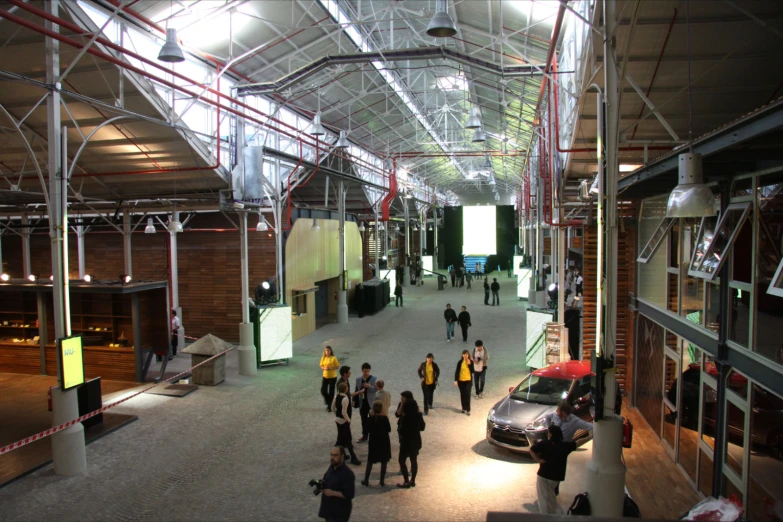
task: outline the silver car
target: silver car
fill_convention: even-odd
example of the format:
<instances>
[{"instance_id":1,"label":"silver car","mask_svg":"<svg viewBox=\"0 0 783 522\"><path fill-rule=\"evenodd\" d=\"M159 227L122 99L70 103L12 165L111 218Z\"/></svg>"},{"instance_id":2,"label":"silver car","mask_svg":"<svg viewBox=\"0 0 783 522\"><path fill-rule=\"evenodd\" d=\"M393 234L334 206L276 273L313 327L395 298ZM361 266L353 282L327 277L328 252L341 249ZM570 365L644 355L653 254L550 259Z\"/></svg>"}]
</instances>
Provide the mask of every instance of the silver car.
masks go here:
<instances>
[{"instance_id":1,"label":"silver car","mask_svg":"<svg viewBox=\"0 0 783 522\"><path fill-rule=\"evenodd\" d=\"M559 401L566 400L573 405L575 415L587 421L593 420L590 410L591 370L589 361L570 361L565 363L557 363L534 371L526 376L519 385L510 388L507 396L498 402L490 409L487 419L486 438L489 443L516 452L527 453L532 445L546 437L546 424L543 417L549 413L554 412ZM587 433L579 431L575 434L574 441Z\"/></svg>"}]
</instances>

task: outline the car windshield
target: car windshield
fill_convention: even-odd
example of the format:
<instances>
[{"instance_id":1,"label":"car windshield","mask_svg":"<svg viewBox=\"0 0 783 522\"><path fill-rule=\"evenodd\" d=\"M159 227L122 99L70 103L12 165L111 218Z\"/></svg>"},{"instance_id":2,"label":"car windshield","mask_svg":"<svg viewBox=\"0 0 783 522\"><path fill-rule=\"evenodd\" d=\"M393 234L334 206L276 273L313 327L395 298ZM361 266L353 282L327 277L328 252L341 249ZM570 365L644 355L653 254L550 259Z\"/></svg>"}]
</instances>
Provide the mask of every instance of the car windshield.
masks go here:
<instances>
[{"instance_id":1,"label":"car windshield","mask_svg":"<svg viewBox=\"0 0 783 522\"><path fill-rule=\"evenodd\" d=\"M567 379L555 379L546 377L542 377L531 374L513 390L512 395L513 399L529 402L550 405L555 405L561 400L566 398L571 387L572 381Z\"/></svg>"}]
</instances>

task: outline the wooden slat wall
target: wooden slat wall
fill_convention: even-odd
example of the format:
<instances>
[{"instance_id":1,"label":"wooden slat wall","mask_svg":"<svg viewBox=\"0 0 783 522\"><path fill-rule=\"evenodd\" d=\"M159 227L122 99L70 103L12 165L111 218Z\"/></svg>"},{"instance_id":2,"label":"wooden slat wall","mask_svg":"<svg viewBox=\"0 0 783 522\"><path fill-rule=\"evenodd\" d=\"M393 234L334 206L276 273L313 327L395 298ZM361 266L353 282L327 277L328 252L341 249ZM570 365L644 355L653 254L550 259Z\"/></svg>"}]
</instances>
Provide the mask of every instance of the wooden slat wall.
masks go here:
<instances>
[{"instance_id":1,"label":"wooden slat wall","mask_svg":"<svg viewBox=\"0 0 783 522\"><path fill-rule=\"evenodd\" d=\"M320 231L314 234L310 229L314 220L307 218L299 218L295 222L285 244L286 263L285 278L286 301L291 304L292 288L300 288L313 287L317 281L322 281L339 276L339 244L338 231L339 221L333 220L319 219ZM357 223L345 222L345 254L347 275L352 287L348 292L348 304L351 309L355 285L362 281L362 242ZM307 314L293 319L292 332L292 339L296 340L315 331L315 293L307 293Z\"/></svg>"},{"instance_id":2,"label":"wooden slat wall","mask_svg":"<svg viewBox=\"0 0 783 522\"><path fill-rule=\"evenodd\" d=\"M41 366L40 348L38 344L3 342L0 345L0 372L27 374L31 374L35 375L40 374Z\"/></svg>"},{"instance_id":3,"label":"wooden slat wall","mask_svg":"<svg viewBox=\"0 0 783 522\"><path fill-rule=\"evenodd\" d=\"M190 221L185 232L178 234L179 291L183 325L187 335L197 337L210 333L229 341L238 341L241 318L241 291L239 234L233 224L220 214L200 214ZM135 280L169 280L169 234L156 223L158 230L154 235L143 234L143 224L132 237L132 250L133 276ZM124 271L123 246L121 234L105 229L89 231L85 237L86 271L98 279L117 279ZM256 233L257 216L248 217L249 274L251 294L257 284L275 275L276 258L274 233ZM45 278L52 272L49 234L34 234L31 238L31 261L33 272ZM21 239L9 233L3 237L4 268L14 277L22 277ZM69 234L69 271L72 278L78 277L78 260L75 234Z\"/></svg>"},{"instance_id":4,"label":"wooden slat wall","mask_svg":"<svg viewBox=\"0 0 783 522\"><path fill-rule=\"evenodd\" d=\"M125 348L121 347L84 347L84 357L85 379L91 379L97 377L109 380L116 380L132 382L136 380L135 374L134 351L132 347ZM46 345L46 363L47 375L56 376L58 371L57 367L55 345Z\"/></svg>"},{"instance_id":5,"label":"wooden slat wall","mask_svg":"<svg viewBox=\"0 0 783 522\"><path fill-rule=\"evenodd\" d=\"M629 308L629 293L635 288L635 229L627 226L619 234L617 269L617 317L616 348L617 378L626 394L630 394L633 387L632 379L634 335L633 314ZM597 231L596 226L584 227L584 252L583 269L584 287L583 330L583 353L585 358L589 358L595 349L596 329Z\"/></svg>"}]
</instances>

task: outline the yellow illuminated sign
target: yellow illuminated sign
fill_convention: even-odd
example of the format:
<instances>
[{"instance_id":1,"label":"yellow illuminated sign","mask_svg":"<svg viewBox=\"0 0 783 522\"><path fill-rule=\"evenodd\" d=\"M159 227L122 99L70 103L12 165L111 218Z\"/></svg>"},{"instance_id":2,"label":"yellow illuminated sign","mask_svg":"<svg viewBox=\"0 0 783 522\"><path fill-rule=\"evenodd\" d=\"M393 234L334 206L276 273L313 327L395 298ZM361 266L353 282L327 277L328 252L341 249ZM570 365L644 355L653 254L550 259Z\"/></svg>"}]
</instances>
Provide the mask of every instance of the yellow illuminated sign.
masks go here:
<instances>
[{"instance_id":1,"label":"yellow illuminated sign","mask_svg":"<svg viewBox=\"0 0 783 522\"><path fill-rule=\"evenodd\" d=\"M62 389L65 390L78 386L84 383L84 373L83 354L82 339L80 335L76 337L68 338L60 340L60 354L62 385Z\"/></svg>"}]
</instances>

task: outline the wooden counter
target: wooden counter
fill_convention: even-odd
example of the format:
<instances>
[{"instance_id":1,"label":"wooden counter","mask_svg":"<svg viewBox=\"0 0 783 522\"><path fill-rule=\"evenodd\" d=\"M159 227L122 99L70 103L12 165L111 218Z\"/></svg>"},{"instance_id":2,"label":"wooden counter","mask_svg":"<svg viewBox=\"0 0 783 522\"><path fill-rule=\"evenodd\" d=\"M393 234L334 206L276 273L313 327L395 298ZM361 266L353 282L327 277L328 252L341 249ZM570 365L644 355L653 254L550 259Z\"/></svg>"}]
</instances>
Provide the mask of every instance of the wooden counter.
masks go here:
<instances>
[{"instance_id":1,"label":"wooden counter","mask_svg":"<svg viewBox=\"0 0 783 522\"><path fill-rule=\"evenodd\" d=\"M109 380L128 381L136 381L135 368L135 355L133 347L87 346L84 349L84 359L85 379L89 380L96 377ZM56 352L54 343L45 346L46 356L46 375L57 376Z\"/></svg>"}]
</instances>

